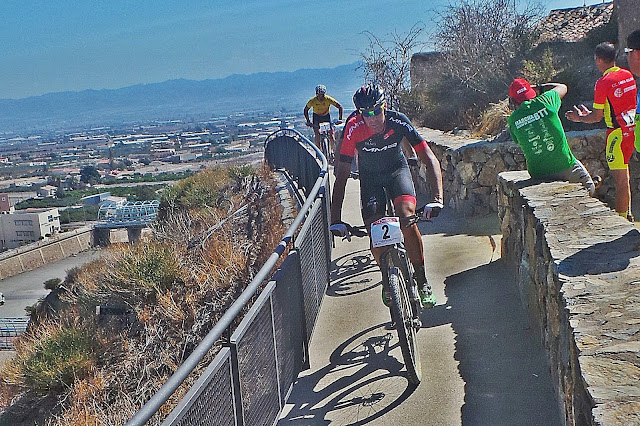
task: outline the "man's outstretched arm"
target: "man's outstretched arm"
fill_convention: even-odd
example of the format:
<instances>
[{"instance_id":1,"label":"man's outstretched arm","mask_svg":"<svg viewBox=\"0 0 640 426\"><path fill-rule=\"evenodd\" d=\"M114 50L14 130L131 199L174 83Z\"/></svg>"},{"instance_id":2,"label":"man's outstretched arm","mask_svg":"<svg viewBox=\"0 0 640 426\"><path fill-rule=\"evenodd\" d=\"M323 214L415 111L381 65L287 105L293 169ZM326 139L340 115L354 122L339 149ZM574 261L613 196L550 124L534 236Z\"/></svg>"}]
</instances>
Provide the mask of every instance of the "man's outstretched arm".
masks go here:
<instances>
[{"instance_id":1,"label":"man's outstretched arm","mask_svg":"<svg viewBox=\"0 0 640 426\"><path fill-rule=\"evenodd\" d=\"M577 122L590 123L597 123L601 121L604 116L604 110L600 109L596 109L590 110L583 104L578 106L574 105L573 108L565 113L565 117L571 121Z\"/></svg>"},{"instance_id":2,"label":"man's outstretched arm","mask_svg":"<svg viewBox=\"0 0 640 426\"><path fill-rule=\"evenodd\" d=\"M434 201L443 202L443 189L441 167L438 159L428 145L424 141L425 148L420 150L416 150L417 155L421 162L427 166L427 177L432 193Z\"/></svg>"}]
</instances>

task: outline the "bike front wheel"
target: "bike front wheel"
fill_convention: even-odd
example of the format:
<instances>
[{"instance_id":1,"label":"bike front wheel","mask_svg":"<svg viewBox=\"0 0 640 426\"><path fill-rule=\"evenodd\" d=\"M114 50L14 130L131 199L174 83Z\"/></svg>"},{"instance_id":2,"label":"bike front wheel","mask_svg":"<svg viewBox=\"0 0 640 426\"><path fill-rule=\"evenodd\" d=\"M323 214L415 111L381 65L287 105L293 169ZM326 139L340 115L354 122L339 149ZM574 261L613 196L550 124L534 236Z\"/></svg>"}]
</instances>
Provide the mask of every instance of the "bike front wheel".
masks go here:
<instances>
[{"instance_id":1,"label":"bike front wheel","mask_svg":"<svg viewBox=\"0 0 640 426\"><path fill-rule=\"evenodd\" d=\"M329 140L328 136L323 134L322 139L321 145L321 149L323 154L327 160L328 163L331 163L331 157Z\"/></svg>"},{"instance_id":2,"label":"bike front wheel","mask_svg":"<svg viewBox=\"0 0 640 426\"><path fill-rule=\"evenodd\" d=\"M407 371L408 379L410 383L416 385L420 384L422 373L419 352L417 344L417 340L416 331L413 325L413 319L411 303L403 275L397 267L392 267L389 271L389 288L391 299L391 307L403 357Z\"/></svg>"}]
</instances>

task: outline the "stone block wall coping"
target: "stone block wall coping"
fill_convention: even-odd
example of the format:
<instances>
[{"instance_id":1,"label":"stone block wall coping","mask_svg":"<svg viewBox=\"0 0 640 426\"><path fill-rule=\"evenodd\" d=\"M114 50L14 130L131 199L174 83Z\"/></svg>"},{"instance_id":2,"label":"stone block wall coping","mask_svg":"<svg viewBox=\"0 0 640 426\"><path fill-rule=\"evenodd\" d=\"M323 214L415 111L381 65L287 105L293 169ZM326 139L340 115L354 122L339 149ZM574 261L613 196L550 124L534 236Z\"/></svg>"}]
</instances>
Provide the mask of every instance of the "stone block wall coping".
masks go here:
<instances>
[{"instance_id":1,"label":"stone block wall coping","mask_svg":"<svg viewBox=\"0 0 640 426\"><path fill-rule=\"evenodd\" d=\"M580 185L563 182L536 183L530 179L527 171L501 172L499 185L508 191L516 191L523 201L522 208L532 213L536 223L528 223L524 214L522 234L535 234L536 248L524 247L535 254L508 253L512 259L528 258L528 266L531 275L544 282L535 283L539 295L545 295L537 302L548 318L541 318L546 346L565 333L557 328L566 323L568 339L572 339L578 368L573 369L574 379L565 373L564 383L574 382L577 387L583 386L590 400L583 403L592 407L589 424L640 424L640 232L631 224L596 199L590 198ZM575 389L560 389L568 399L576 398L579 392ZM559 300L558 313L551 309L550 297ZM502 212L503 223L510 215L512 221L518 212ZM550 358L569 360L571 354L561 353ZM564 351L561 343L555 348L547 346L547 351ZM515 230L516 226L504 222L501 228ZM516 196L506 194L503 203ZM583 424L570 415L574 424ZM563 371L567 366L552 367ZM517 234L513 239L524 240ZM505 209L519 208L513 205ZM523 245L533 245L525 241ZM537 264L531 263L535 257Z\"/></svg>"},{"instance_id":2,"label":"stone block wall coping","mask_svg":"<svg viewBox=\"0 0 640 426\"><path fill-rule=\"evenodd\" d=\"M424 127L417 127L416 129L421 136L426 140L435 144L446 147L452 150L456 150L472 144L476 144L480 142L489 142L486 140L480 139L461 134L457 135L451 133Z\"/></svg>"}]
</instances>

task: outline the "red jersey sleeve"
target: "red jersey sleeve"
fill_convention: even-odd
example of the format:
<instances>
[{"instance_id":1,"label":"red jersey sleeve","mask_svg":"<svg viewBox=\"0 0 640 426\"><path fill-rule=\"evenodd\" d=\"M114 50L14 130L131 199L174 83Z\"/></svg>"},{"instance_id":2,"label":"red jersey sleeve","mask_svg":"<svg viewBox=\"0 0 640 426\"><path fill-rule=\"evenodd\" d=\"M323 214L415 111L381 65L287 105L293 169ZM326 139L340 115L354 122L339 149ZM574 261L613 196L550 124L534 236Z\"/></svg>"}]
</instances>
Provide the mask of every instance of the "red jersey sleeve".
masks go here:
<instances>
[{"instance_id":1,"label":"red jersey sleeve","mask_svg":"<svg viewBox=\"0 0 640 426\"><path fill-rule=\"evenodd\" d=\"M354 155L356 150L356 142L358 141L359 133L358 128L362 127L365 124L362 118L359 114L349 119L344 128L343 135L343 141L340 152L341 157L344 156L349 158L345 159L350 162Z\"/></svg>"}]
</instances>

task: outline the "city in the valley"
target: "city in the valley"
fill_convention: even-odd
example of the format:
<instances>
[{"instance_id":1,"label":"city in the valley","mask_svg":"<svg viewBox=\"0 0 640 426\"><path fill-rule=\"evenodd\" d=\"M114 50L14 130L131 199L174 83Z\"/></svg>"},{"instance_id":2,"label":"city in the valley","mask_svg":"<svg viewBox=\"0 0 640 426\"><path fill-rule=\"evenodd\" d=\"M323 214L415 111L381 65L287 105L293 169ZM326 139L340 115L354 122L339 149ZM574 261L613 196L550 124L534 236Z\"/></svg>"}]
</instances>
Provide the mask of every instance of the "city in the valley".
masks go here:
<instances>
[{"instance_id":1,"label":"city in the valley","mask_svg":"<svg viewBox=\"0 0 640 426\"><path fill-rule=\"evenodd\" d=\"M227 163L256 163L262 160L264 143L269 134L282 128L294 128L305 134L311 132L304 124L304 117L299 113L276 115L264 112L247 112L200 121L171 120L76 129L69 131L50 131L39 134L0 133L0 233L0 249L4 251L47 238L97 219L98 206L106 201L117 203L158 199L160 191L174 181L185 177L202 168Z\"/></svg>"}]
</instances>

